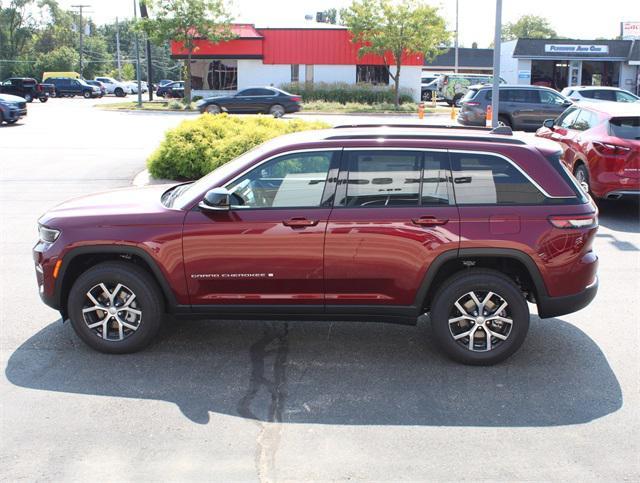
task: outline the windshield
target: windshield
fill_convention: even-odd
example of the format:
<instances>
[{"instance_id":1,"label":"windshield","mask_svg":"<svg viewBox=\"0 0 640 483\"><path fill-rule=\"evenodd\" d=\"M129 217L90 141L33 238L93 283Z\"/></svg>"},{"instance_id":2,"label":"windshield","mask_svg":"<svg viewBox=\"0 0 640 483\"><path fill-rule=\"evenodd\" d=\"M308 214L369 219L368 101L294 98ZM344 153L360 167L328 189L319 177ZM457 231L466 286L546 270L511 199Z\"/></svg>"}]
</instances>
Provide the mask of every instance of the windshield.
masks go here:
<instances>
[{"instance_id":1,"label":"windshield","mask_svg":"<svg viewBox=\"0 0 640 483\"><path fill-rule=\"evenodd\" d=\"M187 208L192 202L195 197L215 187L219 187L221 182L237 170L240 169L251 160L272 149L272 144L268 142L256 147L223 165L193 183L179 186L179 190L176 189L177 194L170 193L165 202L165 206L181 209Z\"/></svg>"},{"instance_id":2,"label":"windshield","mask_svg":"<svg viewBox=\"0 0 640 483\"><path fill-rule=\"evenodd\" d=\"M640 117L620 117L616 118L612 118L609 122L611 135L614 136L625 139L640 140Z\"/></svg>"}]
</instances>

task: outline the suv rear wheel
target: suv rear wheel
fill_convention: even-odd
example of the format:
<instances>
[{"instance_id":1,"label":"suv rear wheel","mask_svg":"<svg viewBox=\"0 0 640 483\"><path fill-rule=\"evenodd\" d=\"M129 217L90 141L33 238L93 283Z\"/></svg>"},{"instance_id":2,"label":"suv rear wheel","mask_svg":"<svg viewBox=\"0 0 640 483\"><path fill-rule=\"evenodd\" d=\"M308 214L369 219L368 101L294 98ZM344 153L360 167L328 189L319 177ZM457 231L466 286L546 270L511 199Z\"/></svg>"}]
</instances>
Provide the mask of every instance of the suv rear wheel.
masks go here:
<instances>
[{"instance_id":1,"label":"suv rear wheel","mask_svg":"<svg viewBox=\"0 0 640 483\"><path fill-rule=\"evenodd\" d=\"M114 90L114 94L118 97L124 97L125 93L123 89L119 87L118 87Z\"/></svg>"},{"instance_id":2,"label":"suv rear wheel","mask_svg":"<svg viewBox=\"0 0 640 483\"><path fill-rule=\"evenodd\" d=\"M430 315L433 333L440 348L451 358L465 364L474 365L490 365L503 361L513 354L522 344L528 331L529 323L529 309L521 292L512 280L495 270L470 269L452 276L435 295Z\"/></svg>"},{"instance_id":3,"label":"suv rear wheel","mask_svg":"<svg viewBox=\"0 0 640 483\"><path fill-rule=\"evenodd\" d=\"M84 91L83 96L86 100L87 99L91 98L92 95L90 91Z\"/></svg>"},{"instance_id":4,"label":"suv rear wheel","mask_svg":"<svg viewBox=\"0 0 640 483\"><path fill-rule=\"evenodd\" d=\"M587 168L584 164L580 163L574 169L574 175L576 179L580 184L587 192L591 193L589 173Z\"/></svg>"},{"instance_id":5,"label":"suv rear wheel","mask_svg":"<svg viewBox=\"0 0 640 483\"><path fill-rule=\"evenodd\" d=\"M104 353L129 353L138 351L147 346L156 335L160 327L163 314L163 304L160 292L153 278L146 272L132 263L116 262L105 262L92 267L79 276L73 285L68 298L68 310L73 328L79 337L92 348Z\"/></svg>"}]
</instances>

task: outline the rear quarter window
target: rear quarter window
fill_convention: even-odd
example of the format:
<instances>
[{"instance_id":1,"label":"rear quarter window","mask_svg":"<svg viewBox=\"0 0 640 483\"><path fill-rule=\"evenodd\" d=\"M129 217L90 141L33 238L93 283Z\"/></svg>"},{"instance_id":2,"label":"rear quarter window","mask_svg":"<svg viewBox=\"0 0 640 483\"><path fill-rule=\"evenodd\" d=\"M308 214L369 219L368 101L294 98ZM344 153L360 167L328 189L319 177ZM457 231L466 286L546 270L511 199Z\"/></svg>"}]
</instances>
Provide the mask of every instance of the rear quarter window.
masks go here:
<instances>
[{"instance_id":1,"label":"rear quarter window","mask_svg":"<svg viewBox=\"0 0 640 483\"><path fill-rule=\"evenodd\" d=\"M635 117L622 117L612 118L609 122L609 126L610 134L620 138L634 140L640 140L640 116Z\"/></svg>"}]
</instances>

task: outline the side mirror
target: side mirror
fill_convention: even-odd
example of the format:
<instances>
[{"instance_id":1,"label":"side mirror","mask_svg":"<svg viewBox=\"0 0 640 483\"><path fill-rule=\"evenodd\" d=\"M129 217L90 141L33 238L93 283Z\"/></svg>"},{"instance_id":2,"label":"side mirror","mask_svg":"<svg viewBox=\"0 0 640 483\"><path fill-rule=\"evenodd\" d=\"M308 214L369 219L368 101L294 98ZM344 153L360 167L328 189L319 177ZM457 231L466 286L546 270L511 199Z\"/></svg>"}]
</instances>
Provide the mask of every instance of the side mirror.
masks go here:
<instances>
[{"instance_id":1,"label":"side mirror","mask_svg":"<svg viewBox=\"0 0 640 483\"><path fill-rule=\"evenodd\" d=\"M547 119L543 121L543 126L551 130L553 130L555 122L555 120L553 119Z\"/></svg>"},{"instance_id":2,"label":"side mirror","mask_svg":"<svg viewBox=\"0 0 640 483\"><path fill-rule=\"evenodd\" d=\"M571 100L566 100L565 102L564 100L563 106L568 107L574 104L573 103Z\"/></svg>"},{"instance_id":3,"label":"side mirror","mask_svg":"<svg viewBox=\"0 0 640 483\"><path fill-rule=\"evenodd\" d=\"M209 211L226 211L230 210L230 193L225 187L211 189L206 193L204 199L198 204L199 208Z\"/></svg>"}]
</instances>

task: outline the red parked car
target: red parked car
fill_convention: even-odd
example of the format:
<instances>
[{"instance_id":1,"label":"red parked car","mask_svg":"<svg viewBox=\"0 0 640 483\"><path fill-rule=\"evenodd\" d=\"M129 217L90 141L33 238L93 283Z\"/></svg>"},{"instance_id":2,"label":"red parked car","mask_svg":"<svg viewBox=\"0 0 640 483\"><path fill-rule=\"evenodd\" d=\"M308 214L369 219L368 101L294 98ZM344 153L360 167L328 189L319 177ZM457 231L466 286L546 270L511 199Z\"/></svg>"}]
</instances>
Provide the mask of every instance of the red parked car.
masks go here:
<instances>
[{"instance_id":1,"label":"red parked car","mask_svg":"<svg viewBox=\"0 0 640 483\"><path fill-rule=\"evenodd\" d=\"M603 102L595 103L581 102L569 107L558 119L544 121L544 125L536 132L537 136L557 141L562 147L562 161L581 183L584 183L595 198L617 199L623 196L640 196L640 103L623 103Z\"/></svg>"},{"instance_id":2,"label":"red parked car","mask_svg":"<svg viewBox=\"0 0 640 483\"><path fill-rule=\"evenodd\" d=\"M529 302L537 304L539 317L553 317L582 309L596 296L598 259L591 248L598 224L596 207L568 172L560 166L558 145L545 140L515 138L508 129L433 128L426 126L361 126L297 133L274 139L230 162L193 183L116 190L71 200L46 212L39 220L39 240L34 249L37 280L42 301L61 312L85 343L102 352L123 353L141 349L155 337L165 311L181 316L221 319L354 320L415 324L419 316L429 312L434 335L439 345L450 357L467 364L494 364L512 355L522 343L529 327Z\"/></svg>"}]
</instances>

